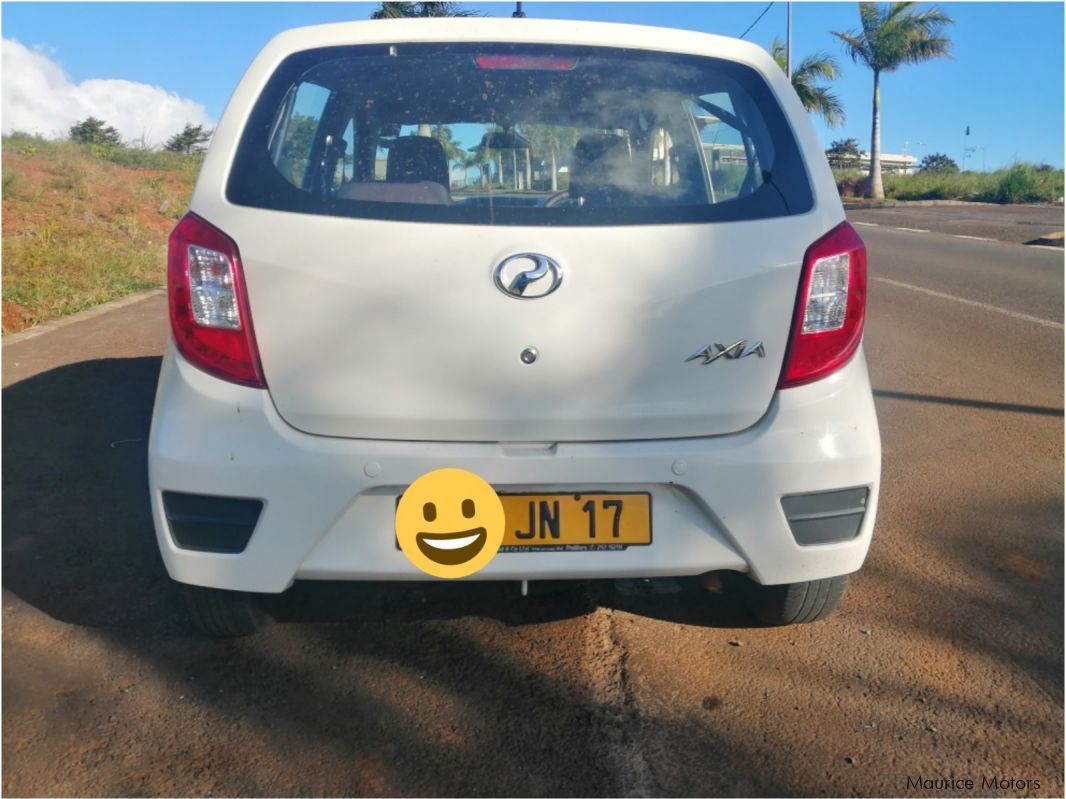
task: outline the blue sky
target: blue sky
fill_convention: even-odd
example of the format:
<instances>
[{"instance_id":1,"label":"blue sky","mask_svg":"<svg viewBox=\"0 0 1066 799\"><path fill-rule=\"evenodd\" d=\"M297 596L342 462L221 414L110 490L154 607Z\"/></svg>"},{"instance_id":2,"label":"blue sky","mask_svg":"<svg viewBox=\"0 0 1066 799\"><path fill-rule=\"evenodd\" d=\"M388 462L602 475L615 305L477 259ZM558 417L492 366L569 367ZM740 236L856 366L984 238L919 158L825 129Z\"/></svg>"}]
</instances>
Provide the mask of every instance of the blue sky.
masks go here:
<instances>
[{"instance_id":1,"label":"blue sky","mask_svg":"<svg viewBox=\"0 0 1066 799\"><path fill-rule=\"evenodd\" d=\"M883 144L885 152L944 152L961 162L965 146L980 148L968 156L967 166L994 168L1020 159L1063 166L1063 5L1059 3L1003 3L940 3L957 22L950 30L956 58L903 68L882 78ZM14 39L61 67L74 85L94 79L118 79L157 86L203 106L208 120L217 120L232 89L259 48L275 33L293 26L367 18L375 3L37 3L8 1L0 9L4 40ZM871 78L869 70L850 62L829 32L858 26L856 3L795 3L792 8L795 57L820 49L838 56L845 71L835 88L847 112L847 124L833 131L816 122L823 141L854 136L865 150L869 146ZM738 37L767 5L763 3L524 3L530 17L613 21L670 26ZM785 31L785 3L776 3L745 38L765 46ZM495 16L509 16L514 4L468 3L467 7ZM7 51L16 49L5 40L5 115L10 111L8 84L21 73L8 68Z\"/></svg>"}]
</instances>

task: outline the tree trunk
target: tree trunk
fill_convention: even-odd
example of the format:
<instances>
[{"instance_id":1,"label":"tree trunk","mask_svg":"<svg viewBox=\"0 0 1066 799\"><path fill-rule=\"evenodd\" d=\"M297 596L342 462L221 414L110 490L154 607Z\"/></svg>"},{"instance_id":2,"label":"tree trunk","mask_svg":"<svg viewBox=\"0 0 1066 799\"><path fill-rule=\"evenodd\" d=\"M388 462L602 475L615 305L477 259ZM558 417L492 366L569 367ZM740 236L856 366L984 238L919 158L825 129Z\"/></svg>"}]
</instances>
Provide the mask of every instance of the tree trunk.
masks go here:
<instances>
[{"instance_id":1,"label":"tree trunk","mask_svg":"<svg viewBox=\"0 0 1066 799\"><path fill-rule=\"evenodd\" d=\"M874 85L872 115L872 128L870 158L870 169L866 197L874 199L884 199L881 165L881 116L879 86L879 72L874 69Z\"/></svg>"},{"instance_id":2,"label":"tree trunk","mask_svg":"<svg viewBox=\"0 0 1066 799\"><path fill-rule=\"evenodd\" d=\"M551 148L551 188L552 192L558 192L557 167L557 155L555 147Z\"/></svg>"},{"instance_id":3,"label":"tree trunk","mask_svg":"<svg viewBox=\"0 0 1066 799\"><path fill-rule=\"evenodd\" d=\"M664 185L669 186L673 186L672 159L672 138L669 132L663 129L663 152L664 174Z\"/></svg>"}]
</instances>

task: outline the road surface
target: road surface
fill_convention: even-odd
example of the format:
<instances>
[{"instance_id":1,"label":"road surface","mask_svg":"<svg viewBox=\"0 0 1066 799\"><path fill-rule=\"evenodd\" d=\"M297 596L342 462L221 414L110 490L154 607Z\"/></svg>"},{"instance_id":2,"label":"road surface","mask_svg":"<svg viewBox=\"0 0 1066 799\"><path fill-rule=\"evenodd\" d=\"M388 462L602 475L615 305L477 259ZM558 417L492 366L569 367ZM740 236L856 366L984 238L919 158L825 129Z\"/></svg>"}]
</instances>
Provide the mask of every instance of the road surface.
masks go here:
<instances>
[{"instance_id":1,"label":"road surface","mask_svg":"<svg viewBox=\"0 0 1066 799\"><path fill-rule=\"evenodd\" d=\"M3 347L3 787L6 794L784 795L856 794L1059 795L1063 794L1063 258L1059 252L880 227L861 227L872 261L866 346L884 441L884 480L876 539L838 614L823 623L783 629L755 629L737 608L684 579L583 585L522 600L515 585L301 585L276 608L282 621L255 638L217 642L190 634L154 547L146 498L145 443L165 326L165 305L159 297ZM908 779L974 779L978 788L923 791ZM1014 780L1006 788L981 784L981 779Z\"/></svg>"},{"instance_id":2,"label":"road surface","mask_svg":"<svg viewBox=\"0 0 1066 799\"><path fill-rule=\"evenodd\" d=\"M990 239L1021 244L1037 241L1049 233L1063 232L1063 206L1005 205L977 204L925 206L909 204L870 208L854 208L848 211L849 220L868 225L944 233L963 238L976 239Z\"/></svg>"}]
</instances>

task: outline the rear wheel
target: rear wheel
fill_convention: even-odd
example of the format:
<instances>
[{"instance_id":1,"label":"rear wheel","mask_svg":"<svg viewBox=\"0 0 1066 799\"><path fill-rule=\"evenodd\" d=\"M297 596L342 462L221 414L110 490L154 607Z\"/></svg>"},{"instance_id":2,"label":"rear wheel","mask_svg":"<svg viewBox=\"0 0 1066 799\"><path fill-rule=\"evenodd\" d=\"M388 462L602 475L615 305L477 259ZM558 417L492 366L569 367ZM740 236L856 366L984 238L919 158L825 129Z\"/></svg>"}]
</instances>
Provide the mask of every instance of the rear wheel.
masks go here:
<instances>
[{"instance_id":1,"label":"rear wheel","mask_svg":"<svg viewBox=\"0 0 1066 799\"><path fill-rule=\"evenodd\" d=\"M762 585L740 575L735 586L749 612L766 625L778 626L818 621L830 615L840 602L847 584L847 575L791 584L775 585Z\"/></svg>"},{"instance_id":2,"label":"rear wheel","mask_svg":"<svg viewBox=\"0 0 1066 799\"><path fill-rule=\"evenodd\" d=\"M201 632L214 637L236 637L249 635L257 631L269 622L269 617L259 605L256 596L249 593L188 585L183 586L191 618Z\"/></svg>"}]
</instances>

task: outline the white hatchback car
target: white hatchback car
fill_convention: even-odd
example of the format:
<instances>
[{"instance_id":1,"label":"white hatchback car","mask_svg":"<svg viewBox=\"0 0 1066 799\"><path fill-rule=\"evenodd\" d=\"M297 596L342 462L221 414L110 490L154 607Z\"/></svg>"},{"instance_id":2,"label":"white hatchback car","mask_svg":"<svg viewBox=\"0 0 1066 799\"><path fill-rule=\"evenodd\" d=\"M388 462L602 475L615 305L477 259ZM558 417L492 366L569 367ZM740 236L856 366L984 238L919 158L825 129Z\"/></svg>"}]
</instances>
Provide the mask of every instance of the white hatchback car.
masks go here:
<instances>
[{"instance_id":1,"label":"white hatchback car","mask_svg":"<svg viewBox=\"0 0 1066 799\"><path fill-rule=\"evenodd\" d=\"M168 286L173 336L162 365L150 439L151 500L159 546L170 576L189 586L195 616L209 633L242 634L258 625L257 594L283 592L296 580L428 580L399 550L393 526L398 498L416 477L441 467L460 467L486 478L503 498L508 524L500 553L474 578L504 580L677 576L721 572L765 623L809 622L830 612L871 544L880 475L880 438L861 344L866 292L866 248L847 221L818 139L786 77L762 49L742 41L685 31L623 25L511 19L362 21L292 30L271 40L244 75L217 127L187 214L170 237Z\"/></svg>"}]
</instances>

